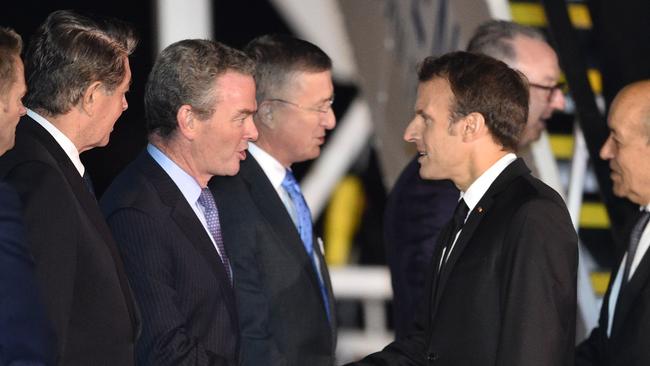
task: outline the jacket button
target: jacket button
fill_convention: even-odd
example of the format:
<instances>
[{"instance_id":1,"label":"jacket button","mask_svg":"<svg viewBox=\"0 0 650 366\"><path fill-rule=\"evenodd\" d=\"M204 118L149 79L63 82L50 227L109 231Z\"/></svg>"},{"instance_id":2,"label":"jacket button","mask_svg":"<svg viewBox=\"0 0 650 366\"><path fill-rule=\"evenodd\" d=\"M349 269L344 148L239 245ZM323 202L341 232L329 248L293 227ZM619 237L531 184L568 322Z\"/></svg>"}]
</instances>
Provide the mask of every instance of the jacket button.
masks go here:
<instances>
[{"instance_id":1,"label":"jacket button","mask_svg":"<svg viewBox=\"0 0 650 366\"><path fill-rule=\"evenodd\" d=\"M435 352L432 352L428 354L427 359L429 361L437 361L439 359L439 355Z\"/></svg>"}]
</instances>

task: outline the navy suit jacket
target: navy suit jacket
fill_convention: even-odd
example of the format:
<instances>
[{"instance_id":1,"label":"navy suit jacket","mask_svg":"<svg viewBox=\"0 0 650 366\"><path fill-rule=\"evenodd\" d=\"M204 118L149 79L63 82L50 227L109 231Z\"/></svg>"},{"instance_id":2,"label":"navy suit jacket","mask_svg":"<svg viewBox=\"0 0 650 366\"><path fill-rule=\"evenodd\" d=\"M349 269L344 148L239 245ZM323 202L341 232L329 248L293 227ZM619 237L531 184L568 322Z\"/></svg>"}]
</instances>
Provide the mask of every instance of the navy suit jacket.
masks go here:
<instances>
[{"instance_id":1,"label":"navy suit jacket","mask_svg":"<svg viewBox=\"0 0 650 366\"><path fill-rule=\"evenodd\" d=\"M190 366L233 366L237 364L238 342L238 324L233 291L218 253L199 219L171 178L145 150L119 174L102 197L101 206L122 254L127 272L142 312L143 322L143 332L137 346L137 358L139 366Z\"/></svg>"},{"instance_id":2,"label":"navy suit jacket","mask_svg":"<svg viewBox=\"0 0 650 366\"><path fill-rule=\"evenodd\" d=\"M459 191L450 180L424 180L419 175L419 164L416 156L403 170L389 195L384 215L384 235L387 261L390 270L393 290L393 316L396 339L403 339L413 327L416 311L424 289L428 273L427 269L436 247L436 241L440 231L451 218L459 197Z\"/></svg>"},{"instance_id":3,"label":"navy suit jacket","mask_svg":"<svg viewBox=\"0 0 650 366\"><path fill-rule=\"evenodd\" d=\"M0 158L0 174L18 193L23 205L28 247L34 257L36 278L48 316L57 338L57 364L66 366L117 365L129 366L135 364L134 349L138 331L139 317L117 247L97 203L96 199L84 184L82 177L62 148L46 130L28 116L24 116L16 128L16 146Z\"/></svg>"},{"instance_id":4,"label":"navy suit jacket","mask_svg":"<svg viewBox=\"0 0 650 366\"><path fill-rule=\"evenodd\" d=\"M251 154L241 164L239 175L232 177L214 177L210 182L221 216L224 239L233 267L237 300L242 336L241 365L291 366L296 365L321 366L331 366L335 364L334 355L336 340L336 314L333 295L326 264L314 234L314 252L318 257L329 300L331 323L328 321L321 294L317 274L294 224L286 208L264 172Z\"/></svg>"},{"instance_id":5,"label":"navy suit jacket","mask_svg":"<svg viewBox=\"0 0 650 366\"><path fill-rule=\"evenodd\" d=\"M553 190L532 176L522 160L518 159L510 164L495 180L469 215L442 270L437 271L442 255L442 243L448 243L452 237L452 223L447 224L441 233L428 274L428 280L415 329L408 337L394 342L382 351L369 356L356 364L369 365L422 366L426 365L501 366L568 366L574 364L577 266L577 237L563 199Z\"/></svg>"},{"instance_id":6,"label":"navy suit jacket","mask_svg":"<svg viewBox=\"0 0 650 366\"><path fill-rule=\"evenodd\" d=\"M54 365L54 338L45 314L35 282L32 258L25 244L25 233L19 199L17 194L9 185L0 182L0 365L8 365L14 362L21 361L44 365Z\"/></svg>"}]
</instances>

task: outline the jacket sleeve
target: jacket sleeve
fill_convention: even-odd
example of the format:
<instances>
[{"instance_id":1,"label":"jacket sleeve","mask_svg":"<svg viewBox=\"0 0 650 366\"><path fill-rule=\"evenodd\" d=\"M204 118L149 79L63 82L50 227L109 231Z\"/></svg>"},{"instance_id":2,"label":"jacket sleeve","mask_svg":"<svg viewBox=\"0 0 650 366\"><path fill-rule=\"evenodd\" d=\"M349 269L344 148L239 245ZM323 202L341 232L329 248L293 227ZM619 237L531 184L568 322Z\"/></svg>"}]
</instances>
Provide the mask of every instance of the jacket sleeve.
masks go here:
<instances>
[{"instance_id":1,"label":"jacket sleeve","mask_svg":"<svg viewBox=\"0 0 650 366\"><path fill-rule=\"evenodd\" d=\"M496 364L502 366L526 365L530 366L557 365L569 365L574 363L577 265L577 236L572 226L568 213L562 204L545 198L534 200L523 205L515 214L505 240L509 241L501 299L502 307L502 327L499 338Z\"/></svg>"}]
</instances>

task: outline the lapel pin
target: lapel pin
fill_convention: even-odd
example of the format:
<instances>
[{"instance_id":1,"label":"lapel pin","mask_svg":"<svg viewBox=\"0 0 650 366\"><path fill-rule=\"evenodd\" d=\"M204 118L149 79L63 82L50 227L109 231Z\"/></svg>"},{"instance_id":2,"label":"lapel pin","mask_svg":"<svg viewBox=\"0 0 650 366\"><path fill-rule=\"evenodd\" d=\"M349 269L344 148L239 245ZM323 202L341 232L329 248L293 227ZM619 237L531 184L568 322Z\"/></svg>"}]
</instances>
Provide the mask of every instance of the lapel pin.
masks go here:
<instances>
[{"instance_id":1,"label":"lapel pin","mask_svg":"<svg viewBox=\"0 0 650 366\"><path fill-rule=\"evenodd\" d=\"M482 213L483 212L483 208L481 206L477 207L477 209L478 213Z\"/></svg>"}]
</instances>

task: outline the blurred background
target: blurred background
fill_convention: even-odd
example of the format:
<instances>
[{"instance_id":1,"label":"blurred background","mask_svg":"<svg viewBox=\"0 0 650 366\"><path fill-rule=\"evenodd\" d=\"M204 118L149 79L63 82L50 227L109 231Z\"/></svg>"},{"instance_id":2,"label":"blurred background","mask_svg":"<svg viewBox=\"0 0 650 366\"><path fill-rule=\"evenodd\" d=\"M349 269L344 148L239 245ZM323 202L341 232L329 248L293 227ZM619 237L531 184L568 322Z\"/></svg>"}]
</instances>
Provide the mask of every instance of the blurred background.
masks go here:
<instances>
[{"instance_id":1,"label":"blurred background","mask_svg":"<svg viewBox=\"0 0 650 366\"><path fill-rule=\"evenodd\" d=\"M597 152L607 136L606 111L613 97L625 84L650 77L650 2L646 0L573 0L518 1L490 0L168 0L91 2L78 0L4 1L0 15L0 25L15 28L26 41L51 10L73 9L81 13L115 17L134 25L141 41L131 60L133 81L128 98L129 108L117 122L108 147L81 154L100 195L119 171L145 146L143 99L144 83L157 53L168 44L184 38L212 38L239 49L256 36L268 33L289 33L319 45L334 61L336 129L329 135L320 158L294 167L324 243L338 305L339 333L338 355L341 362L378 350L392 340L390 306L392 291L385 258L382 218L387 194L415 150L402 140L403 131L411 117L417 84L415 67L425 57L463 48L478 24L490 18L509 19L542 29L558 52L564 75L568 105L566 113L558 114L548 123L548 131L532 149L542 179L565 196L581 240L580 255L578 341L595 325L600 304L615 257L624 249L618 234L635 208L629 202L612 197L607 165L598 159Z\"/></svg>"}]
</instances>

